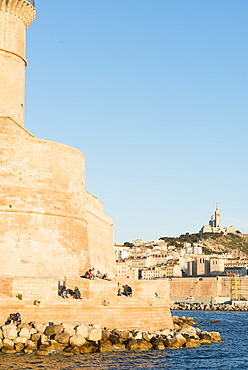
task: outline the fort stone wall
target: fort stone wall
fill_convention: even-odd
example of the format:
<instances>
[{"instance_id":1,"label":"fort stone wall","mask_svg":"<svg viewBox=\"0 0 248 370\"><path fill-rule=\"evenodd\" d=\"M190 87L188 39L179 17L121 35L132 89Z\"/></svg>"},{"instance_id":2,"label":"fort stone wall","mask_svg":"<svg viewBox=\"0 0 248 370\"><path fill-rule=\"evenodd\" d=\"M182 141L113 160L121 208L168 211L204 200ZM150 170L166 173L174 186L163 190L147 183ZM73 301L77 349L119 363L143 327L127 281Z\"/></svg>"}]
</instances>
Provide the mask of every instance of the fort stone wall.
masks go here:
<instances>
[{"instance_id":1,"label":"fort stone wall","mask_svg":"<svg viewBox=\"0 0 248 370\"><path fill-rule=\"evenodd\" d=\"M129 279L128 283L133 288L133 297L117 296L118 289L120 282L114 281L79 279L66 279L66 281L59 281L58 279L49 277L45 278L24 278L0 277L0 322L4 322L11 312L20 312L24 322L34 321L43 323L53 321L58 323L64 321L85 321L91 323L99 323L101 327L130 329L153 330L157 330L165 328L172 328L172 320L170 312L170 307L168 283L166 280L154 284L150 281L137 281ZM58 287L65 283L68 288L73 288L77 285L82 294L82 300L77 300L72 298L64 299L58 295ZM155 297L155 291L159 288L164 292L164 296ZM21 300L16 297L17 295L22 298Z\"/></svg>"},{"instance_id":2,"label":"fort stone wall","mask_svg":"<svg viewBox=\"0 0 248 370\"><path fill-rule=\"evenodd\" d=\"M0 135L0 159L1 163L0 180L0 243L2 254L0 266L0 275L39 276L58 276L73 275L78 276L84 272L89 265L89 255L86 214L85 199L85 180L84 157L82 153L68 146L34 138L28 138Z\"/></svg>"}]
</instances>

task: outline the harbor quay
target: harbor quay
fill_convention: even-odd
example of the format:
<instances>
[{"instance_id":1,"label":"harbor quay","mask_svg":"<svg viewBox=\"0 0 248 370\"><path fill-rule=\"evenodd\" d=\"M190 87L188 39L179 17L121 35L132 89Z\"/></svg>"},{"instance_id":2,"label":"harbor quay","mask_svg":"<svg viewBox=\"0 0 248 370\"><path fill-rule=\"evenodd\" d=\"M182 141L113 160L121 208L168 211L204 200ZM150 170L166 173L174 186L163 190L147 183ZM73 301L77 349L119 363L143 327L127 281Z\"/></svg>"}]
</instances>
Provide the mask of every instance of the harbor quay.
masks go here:
<instances>
[{"instance_id":1,"label":"harbor quay","mask_svg":"<svg viewBox=\"0 0 248 370\"><path fill-rule=\"evenodd\" d=\"M194 306L194 304L198 305L204 305L210 307L217 305L226 304L237 305L237 301L242 307L248 303L248 276L221 276L209 277L199 276L197 277L173 278L169 278L170 290L170 299L172 304L177 303L187 306L188 305Z\"/></svg>"}]
</instances>

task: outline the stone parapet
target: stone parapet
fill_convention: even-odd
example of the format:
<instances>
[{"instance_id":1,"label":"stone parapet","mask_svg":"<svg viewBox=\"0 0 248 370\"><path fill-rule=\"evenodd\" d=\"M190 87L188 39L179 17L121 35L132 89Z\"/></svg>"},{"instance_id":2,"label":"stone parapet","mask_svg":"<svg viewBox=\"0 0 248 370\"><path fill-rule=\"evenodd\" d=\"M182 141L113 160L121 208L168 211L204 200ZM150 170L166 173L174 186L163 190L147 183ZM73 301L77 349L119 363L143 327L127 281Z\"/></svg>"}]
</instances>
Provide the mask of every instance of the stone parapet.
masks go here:
<instances>
[{"instance_id":1,"label":"stone parapet","mask_svg":"<svg viewBox=\"0 0 248 370\"><path fill-rule=\"evenodd\" d=\"M0 0L0 11L6 12L19 18L24 22L26 28L28 28L33 21L34 21L36 14L36 13L33 1L19 0Z\"/></svg>"}]
</instances>

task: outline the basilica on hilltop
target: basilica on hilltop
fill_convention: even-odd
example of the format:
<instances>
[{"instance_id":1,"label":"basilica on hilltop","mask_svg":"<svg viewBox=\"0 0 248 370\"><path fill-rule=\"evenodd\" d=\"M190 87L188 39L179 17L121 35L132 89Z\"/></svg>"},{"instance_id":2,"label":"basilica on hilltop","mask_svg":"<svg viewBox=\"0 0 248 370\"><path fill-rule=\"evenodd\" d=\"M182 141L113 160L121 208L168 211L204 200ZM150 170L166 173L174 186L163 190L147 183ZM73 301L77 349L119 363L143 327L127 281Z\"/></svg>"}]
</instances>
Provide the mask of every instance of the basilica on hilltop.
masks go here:
<instances>
[{"instance_id":1,"label":"basilica on hilltop","mask_svg":"<svg viewBox=\"0 0 248 370\"><path fill-rule=\"evenodd\" d=\"M221 222L220 212L219 205L220 204L216 203L216 208L215 212L211 217L209 221L209 224L202 227L200 231L200 233L204 234L205 233L219 233L223 232L224 234L231 233L235 233L235 231L234 226L224 227L222 227Z\"/></svg>"}]
</instances>

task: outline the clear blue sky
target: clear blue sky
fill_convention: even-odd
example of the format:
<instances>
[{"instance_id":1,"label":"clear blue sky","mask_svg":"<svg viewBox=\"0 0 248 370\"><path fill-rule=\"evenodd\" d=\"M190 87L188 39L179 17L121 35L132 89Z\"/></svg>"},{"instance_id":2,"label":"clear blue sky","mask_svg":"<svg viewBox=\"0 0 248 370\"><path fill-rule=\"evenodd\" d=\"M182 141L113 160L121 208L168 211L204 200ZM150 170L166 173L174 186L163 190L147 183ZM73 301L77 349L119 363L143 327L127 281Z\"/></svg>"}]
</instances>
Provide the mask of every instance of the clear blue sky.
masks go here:
<instances>
[{"instance_id":1,"label":"clear blue sky","mask_svg":"<svg viewBox=\"0 0 248 370\"><path fill-rule=\"evenodd\" d=\"M29 63L26 77L26 128L38 137L67 144L81 150L86 155L86 189L103 202L105 213L114 219L115 242L130 241L139 238L149 241L164 236L177 236L186 232L198 232L202 225L206 224L215 208L215 203L219 201L223 226L232 226L248 234L248 177L247 173L248 137L248 0L84 0L76 1L54 0L50 1L36 0L37 18L27 32L27 58Z\"/></svg>"}]
</instances>

